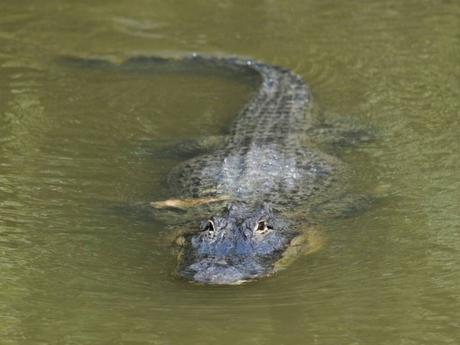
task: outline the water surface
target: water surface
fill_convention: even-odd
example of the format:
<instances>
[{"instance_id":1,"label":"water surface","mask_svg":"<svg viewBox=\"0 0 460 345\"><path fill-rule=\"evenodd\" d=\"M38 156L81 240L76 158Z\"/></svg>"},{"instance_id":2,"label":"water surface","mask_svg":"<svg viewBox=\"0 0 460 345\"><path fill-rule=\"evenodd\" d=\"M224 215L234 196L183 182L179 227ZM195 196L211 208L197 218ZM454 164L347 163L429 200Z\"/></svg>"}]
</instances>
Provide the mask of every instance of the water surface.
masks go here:
<instances>
[{"instance_id":1,"label":"water surface","mask_svg":"<svg viewBox=\"0 0 460 345\"><path fill-rule=\"evenodd\" d=\"M452 1L267 1L96 1L2 1L0 5L0 249L0 344L317 344L458 344L460 340L460 214L460 120L460 3ZM244 80L217 75L174 73L166 75L132 74L69 68L55 63L59 55L104 56L118 61L132 55L178 54L192 51L248 56L290 68L303 77L311 87L316 101L330 118L347 117L378 129L378 141L341 154L356 172L355 187L372 186L385 192L388 198L367 213L345 220L332 220L324 224L328 245L316 255L299 259L292 267L273 278L238 287L195 287L172 276L175 260L170 251L170 228L143 215L110 206L140 204L169 196L163 180L169 169L180 161L179 157L156 155L161 144L222 132L247 99L253 86Z\"/></svg>"}]
</instances>

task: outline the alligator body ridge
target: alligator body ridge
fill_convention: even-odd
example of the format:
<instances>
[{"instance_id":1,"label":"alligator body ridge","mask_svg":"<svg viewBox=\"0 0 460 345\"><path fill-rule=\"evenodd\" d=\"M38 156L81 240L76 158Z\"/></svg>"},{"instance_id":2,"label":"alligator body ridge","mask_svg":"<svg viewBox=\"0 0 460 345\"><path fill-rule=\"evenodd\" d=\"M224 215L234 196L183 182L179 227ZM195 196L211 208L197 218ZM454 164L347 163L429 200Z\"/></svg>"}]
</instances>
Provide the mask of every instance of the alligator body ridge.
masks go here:
<instances>
[{"instance_id":1,"label":"alligator body ridge","mask_svg":"<svg viewBox=\"0 0 460 345\"><path fill-rule=\"evenodd\" d=\"M313 125L312 115L309 111L311 104L311 95L303 79L284 68L237 58L219 58L198 56L189 58L196 63L211 64L227 68L239 67L256 71L261 77L260 87L236 118L230 129L225 142L225 146L189 160L172 170L168 180L176 196L180 198L198 198L223 196L250 204L268 202L273 206L298 204L306 201L330 182L333 172L340 163L336 159L321 152L304 146L307 127Z\"/></svg>"}]
</instances>

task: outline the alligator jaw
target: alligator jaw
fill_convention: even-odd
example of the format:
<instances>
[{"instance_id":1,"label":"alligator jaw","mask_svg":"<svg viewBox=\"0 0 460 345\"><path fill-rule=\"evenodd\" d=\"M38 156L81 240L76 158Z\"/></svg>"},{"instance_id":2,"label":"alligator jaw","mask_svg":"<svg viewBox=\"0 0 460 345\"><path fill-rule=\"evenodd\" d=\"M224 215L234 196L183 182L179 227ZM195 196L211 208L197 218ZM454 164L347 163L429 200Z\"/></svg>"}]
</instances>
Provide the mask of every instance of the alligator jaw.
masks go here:
<instances>
[{"instance_id":1,"label":"alligator jaw","mask_svg":"<svg viewBox=\"0 0 460 345\"><path fill-rule=\"evenodd\" d=\"M197 262L191 264L186 267L181 267L181 264L178 265L177 273L181 277L186 279L192 283L195 283L201 285L239 285L255 279L269 275L264 268L259 265L252 257L242 258L240 263L229 262L224 258L204 258Z\"/></svg>"}]
</instances>

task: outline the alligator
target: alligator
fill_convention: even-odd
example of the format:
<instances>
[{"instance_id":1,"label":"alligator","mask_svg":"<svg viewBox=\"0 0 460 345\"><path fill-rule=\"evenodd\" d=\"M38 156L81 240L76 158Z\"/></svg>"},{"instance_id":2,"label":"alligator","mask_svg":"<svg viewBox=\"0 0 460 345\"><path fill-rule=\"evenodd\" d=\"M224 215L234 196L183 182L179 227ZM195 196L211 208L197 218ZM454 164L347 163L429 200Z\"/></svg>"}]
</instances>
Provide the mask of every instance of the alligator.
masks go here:
<instances>
[{"instance_id":1,"label":"alligator","mask_svg":"<svg viewBox=\"0 0 460 345\"><path fill-rule=\"evenodd\" d=\"M224 285L238 284L269 276L280 270L302 253L311 253L320 248L322 242L317 223L311 220L322 206L332 200L347 199L345 203L334 203L336 209L356 208L357 199L343 198L348 171L340 159L321 149L321 142L345 144L368 140L367 133L359 127L332 125L324 121L313 105L311 93L302 78L285 68L239 57L222 57L193 54L176 58L132 57L117 66L125 70L155 68L166 70L223 70L249 74L258 80L259 87L235 119L225 136L208 140L196 140L193 146L195 155L173 168L168 177L172 199L151 202L156 214L167 210L180 210L193 216L184 218L181 232L175 240L178 252L177 275L191 282L201 284ZM106 60L87 59L85 64L100 67L114 66ZM78 58L69 61L80 63Z\"/></svg>"},{"instance_id":2,"label":"alligator","mask_svg":"<svg viewBox=\"0 0 460 345\"><path fill-rule=\"evenodd\" d=\"M318 250L323 242L318 234L317 225L308 218L306 210L313 210L326 202L343 194L345 180L348 175L346 167L339 159L318 149L318 137L332 138L340 144L368 140L368 135L360 128L352 126L340 128L319 121L313 106L311 93L301 77L285 68L248 59L232 57L214 57L199 55L194 55L180 58L180 63L187 65L202 65L226 69L238 69L257 74L260 81L258 89L235 119L226 136L202 147L202 152L173 168L168 177L168 185L176 198L150 203L156 209L192 209L201 216L204 211L199 211L200 206L206 205L209 216L196 230L186 231L177 238L176 243L179 247L176 273L189 281L202 284L237 284L269 276L283 268L301 253L307 254ZM353 198L339 207L350 208L363 203L361 198Z\"/></svg>"}]
</instances>

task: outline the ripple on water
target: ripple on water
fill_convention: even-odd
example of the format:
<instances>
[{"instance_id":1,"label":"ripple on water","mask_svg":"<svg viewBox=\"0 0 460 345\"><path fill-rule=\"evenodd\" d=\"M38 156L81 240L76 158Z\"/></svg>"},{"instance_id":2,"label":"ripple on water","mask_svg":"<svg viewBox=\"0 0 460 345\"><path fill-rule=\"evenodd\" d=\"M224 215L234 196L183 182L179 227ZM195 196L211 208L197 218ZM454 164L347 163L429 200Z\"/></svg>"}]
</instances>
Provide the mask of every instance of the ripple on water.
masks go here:
<instances>
[{"instance_id":1,"label":"ripple on water","mask_svg":"<svg viewBox=\"0 0 460 345\"><path fill-rule=\"evenodd\" d=\"M458 216L458 87L459 67L458 2L414 1L359 2L317 1L265 2L261 5L221 2L217 11L213 1L187 5L167 2L129 2L80 4L50 2L20 6L8 0L1 3L0 110L0 337L8 344L68 343L91 344L122 342L136 344L158 343L355 344L458 344L459 265ZM328 243L322 252L300 259L275 277L232 288L195 286L173 276L175 259L170 250L169 228L119 207L123 201L147 202L159 194L168 195L161 179L178 160L176 156L158 159L143 147L160 141L220 133L243 104L251 88L231 78L177 75L160 76L73 70L53 65L54 57L62 52L86 55L113 54L118 57L159 50L194 50L237 52L291 68L304 77L322 106L368 119L381 131L381 141L344 156L369 181L377 180L389 186L390 199L357 219L333 222L327 227Z\"/></svg>"}]
</instances>

